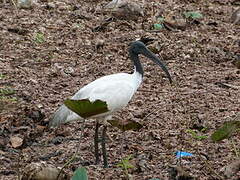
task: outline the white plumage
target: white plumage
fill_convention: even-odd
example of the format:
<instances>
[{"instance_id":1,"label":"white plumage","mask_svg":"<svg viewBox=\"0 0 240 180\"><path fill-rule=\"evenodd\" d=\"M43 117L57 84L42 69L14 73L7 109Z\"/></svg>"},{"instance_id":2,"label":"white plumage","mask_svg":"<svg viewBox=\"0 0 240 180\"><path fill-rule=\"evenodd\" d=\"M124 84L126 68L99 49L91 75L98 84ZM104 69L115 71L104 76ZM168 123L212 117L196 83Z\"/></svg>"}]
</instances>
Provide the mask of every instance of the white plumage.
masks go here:
<instances>
[{"instance_id":1,"label":"white plumage","mask_svg":"<svg viewBox=\"0 0 240 180\"><path fill-rule=\"evenodd\" d=\"M95 148L96 164L99 160L98 145L98 134L99 122L101 123L105 120L111 118L111 114L121 109L126 106L133 96L142 82L143 74L144 73L138 55L141 54L147 57L160 66L166 74L171 83L172 81L171 77L167 69L157 56L150 51L143 43L139 41L134 41L131 45L129 49L129 53L130 57L134 64L134 74L120 73L105 76L98 79L90 83L79 90L71 99L78 100L84 99L88 99L92 102L99 100L106 102L109 111L105 113L95 115L89 118L96 118L97 120L94 140L95 144ZM63 104L55 113L53 117L50 122L50 126L57 126L62 123L65 123L74 120L83 119L70 110ZM103 156L104 162L104 166L107 167L107 160L105 146L105 136L103 138L102 145ZM106 126L104 126L103 132L103 136L106 134Z\"/></svg>"},{"instance_id":2,"label":"white plumage","mask_svg":"<svg viewBox=\"0 0 240 180\"><path fill-rule=\"evenodd\" d=\"M80 89L71 99L78 100L84 99L88 99L93 102L97 100L101 100L107 103L107 106L109 111L105 113L93 116L91 118L109 119L109 115L121 109L126 106L131 99L134 94L142 81L142 75L135 70L133 74L124 73L120 73L109 75L99 78ZM63 104L57 111L54 116L51 122L51 126L58 126L59 124L77 120L82 119L80 116L70 110Z\"/></svg>"}]
</instances>

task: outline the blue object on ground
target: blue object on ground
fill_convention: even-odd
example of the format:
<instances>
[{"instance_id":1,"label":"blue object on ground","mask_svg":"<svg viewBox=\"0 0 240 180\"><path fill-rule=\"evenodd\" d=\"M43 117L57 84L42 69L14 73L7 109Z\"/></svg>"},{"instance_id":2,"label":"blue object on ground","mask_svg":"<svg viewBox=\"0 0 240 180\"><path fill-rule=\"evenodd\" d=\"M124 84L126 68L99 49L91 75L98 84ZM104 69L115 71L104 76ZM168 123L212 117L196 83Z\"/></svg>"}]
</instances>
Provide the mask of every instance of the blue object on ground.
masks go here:
<instances>
[{"instance_id":1,"label":"blue object on ground","mask_svg":"<svg viewBox=\"0 0 240 180\"><path fill-rule=\"evenodd\" d=\"M178 159L185 156L193 156L193 154L191 153L181 151L177 151L176 154L176 158Z\"/></svg>"}]
</instances>

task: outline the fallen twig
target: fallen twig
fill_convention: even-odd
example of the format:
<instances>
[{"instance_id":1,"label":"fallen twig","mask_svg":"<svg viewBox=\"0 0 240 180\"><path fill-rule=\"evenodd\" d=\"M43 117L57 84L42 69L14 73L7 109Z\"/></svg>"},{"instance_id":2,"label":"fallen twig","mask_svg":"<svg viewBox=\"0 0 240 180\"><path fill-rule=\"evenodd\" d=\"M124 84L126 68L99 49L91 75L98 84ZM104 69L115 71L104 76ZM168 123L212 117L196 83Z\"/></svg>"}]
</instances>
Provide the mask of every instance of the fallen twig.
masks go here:
<instances>
[{"instance_id":1,"label":"fallen twig","mask_svg":"<svg viewBox=\"0 0 240 180\"><path fill-rule=\"evenodd\" d=\"M231 88L237 90L239 90L240 88L239 86L236 86L225 83L219 82L214 83L220 87L225 88Z\"/></svg>"}]
</instances>

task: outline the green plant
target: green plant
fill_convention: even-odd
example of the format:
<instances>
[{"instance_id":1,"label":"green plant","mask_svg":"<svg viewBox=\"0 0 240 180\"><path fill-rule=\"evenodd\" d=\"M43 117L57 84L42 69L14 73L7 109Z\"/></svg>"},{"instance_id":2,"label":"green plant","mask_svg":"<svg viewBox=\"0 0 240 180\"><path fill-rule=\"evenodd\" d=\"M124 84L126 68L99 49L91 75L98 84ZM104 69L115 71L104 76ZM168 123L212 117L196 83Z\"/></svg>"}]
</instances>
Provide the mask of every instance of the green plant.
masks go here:
<instances>
[{"instance_id":1,"label":"green plant","mask_svg":"<svg viewBox=\"0 0 240 180\"><path fill-rule=\"evenodd\" d=\"M220 141L229 137L240 128L240 113L235 119L235 120L227 122L226 122L218 129L211 135L211 139L215 142L216 142Z\"/></svg>"},{"instance_id":2,"label":"green plant","mask_svg":"<svg viewBox=\"0 0 240 180\"><path fill-rule=\"evenodd\" d=\"M185 12L182 14L186 17L185 18L197 19L199 19L203 18L203 16L200 12L188 11L190 12Z\"/></svg>"},{"instance_id":3,"label":"green plant","mask_svg":"<svg viewBox=\"0 0 240 180\"><path fill-rule=\"evenodd\" d=\"M75 26L73 27L78 28L82 28L82 25L78 23L77 23L73 25Z\"/></svg>"},{"instance_id":4,"label":"green plant","mask_svg":"<svg viewBox=\"0 0 240 180\"><path fill-rule=\"evenodd\" d=\"M128 180L129 178L130 180L128 170L134 168L134 166L129 162L132 157L132 155L130 155L125 158L121 159L121 161L116 165L119 167L123 170Z\"/></svg>"},{"instance_id":5,"label":"green plant","mask_svg":"<svg viewBox=\"0 0 240 180\"><path fill-rule=\"evenodd\" d=\"M159 30L164 28L164 25L162 24L155 23L153 26L154 31L155 30Z\"/></svg>"},{"instance_id":6,"label":"green plant","mask_svg":"<svg viewBox=\"0 0 240 180\"><path fill-rule=\"evenodd\" d=\"M15 94L15 90L9 87L5 87L7 88L1 88L0 91L0 96L5 96Z\"/></svg>"},{"instance_id":7,"label":"green plant","mask_svg":"<svg viewBox=\"0 0 240 180\"><path fill-rule=\"evenodd\" d=\"M36 34L34 40L35 42L40 44L41 43L45 42L45 38L43 33L41 32L37 33Z\"/></svg>"},{"instance_id":8,"label":"green plant","mask_svg":"<svg viewBox=\"0 0 240 180\"><path fill-rule=\"evenodd\" d=\"M198 135L197 132L191 129L187 129L186 132L192 135L193 138L197 140L203 140L209 137L205 135ZM205 128L204 128L200 131L203 132L207 129Z\"/></svg>"},{"instance_id":9,"label":"green plant","mask_svg":"<svg viewBox=\"0 0 240 180\"><path fill-rule=\"evenodd\" d=\"M16 93L14 89L10 87L6 86L8 87L1 88L0 91L0 100L4 100L8 101L15 102L18 100L16 99L18 98L9 96L12 95Z\"/></svg>"},{"instance_id":10,"label":"green plant","mask_svg":"<svg viewBox=\"0 0 240 180\"><path fill-rule=\"evenodd\" d=\"M157 17L157 21L154 25L153 23L153 29L155 30L159 30L164 28L164 24L163 26L164 21L164 17L159 17L158 19Z\"/></svg>"},{"instance_id":11,"label":"green plant","mask_svg":"<svg viewBox=\"0 0 240 180\"><path fill-rule=\"evenodd\" d=\"M0 80L5 78L6 76L7 75L1 74L0 75Z\"/></svg>"},{"instance_id":12,"label":"green plant","mask_svg":"<svg viewBox=\"0 0 240 180\"><path fill-rule=\"evenodd\" d=\"M88 180L88 177L86 168L82 167L80 168L79 168L76 170L75 170L73 175L71 179L72 180Z\"/></svg>"}]
</instances>

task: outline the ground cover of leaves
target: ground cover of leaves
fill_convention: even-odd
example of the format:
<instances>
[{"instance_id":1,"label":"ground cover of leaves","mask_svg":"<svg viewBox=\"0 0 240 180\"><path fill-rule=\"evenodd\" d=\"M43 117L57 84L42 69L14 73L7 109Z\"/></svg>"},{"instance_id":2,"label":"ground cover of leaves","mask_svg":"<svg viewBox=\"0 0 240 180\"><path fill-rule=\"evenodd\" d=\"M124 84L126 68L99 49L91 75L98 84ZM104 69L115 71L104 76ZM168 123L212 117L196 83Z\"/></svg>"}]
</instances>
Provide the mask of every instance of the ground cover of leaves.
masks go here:
<instances>
[{"instance_id":1,"label":"ground cover of leaves","mask_svg":"<svg viewBox=\"0 0 240 180\"><path fill-rule=\"evenodd\" d=\"M95 1L51 1L41 0L31 9L19 9L17 12L10 2L0 3L0 85L1 91L0 110L0 155L1 159L0 170L0 179L16 179L26 166L32 162L44 161L57 167L62 167L76 150L76 146L81 143L78 159L64 170L71 175L77 167L84 165L88 171L89 179L124 179L125 175L121 169L116 165L122 157L132 155L132 162L136 167L129 172L133 179L148 179L153 178L170 179L169 167L177 163L174 153L179 150L194 153L193 157L181 160L181 164L189 175L198 179L221 179L222 173L221 168L239 158L240 134L236 133L230 138L218 143L213 143L209 138L216 128L229 119L235 117L240 110L240 72L233 64L235 55L240 54L239 47L239 25L233 25L229 20L232 13L237 7L234 1L226 1L218 0L210 1L164 0L160 1L146 0L144 8L145 18L141 18L137 21L117 20L98 31L92 31L105 19L112 15L101 12L102 7L109 2L105 0ZM53 112L64 100L86 84L101 76L119 72L132 72L132 65L128 58L127 51L129 43L137 38L150 36L161 45L158 54L166 63L173 78L176 83L171 86L159 67L142 57L145 73L144 81L131 102L125 109L113 116L119 119L130 119L141 123L144 127L136 132L130 131L125 133L126 139L122 155L120 155L120 144L123 134L113 126L108 128L108 142L107 146L110 168L105 169L101 165L94 165L93 145L94 121L86 121L83 137L79 139L81 124L77 122L64 125L55 130L51 130L47 128L48 121ZM199 11L204 15L200 23L194 23L181 30L176 31L164 29L158 32L149 31L153 23L153 17L160 9L164 16L178 16L187 11ZM201 140L193 137L189 130L190 128L200 136L209 136ZM18 137L24 142L14 143L13 137ZM232 179L238 179L240 175L238 172ZM100 41L104 41L103 46L98 47ZM203 132L196 129L207 129Z\"/></svg>"}]
</instances>

